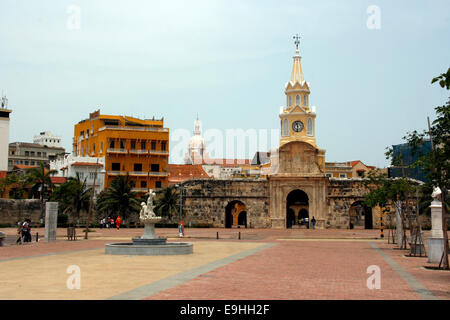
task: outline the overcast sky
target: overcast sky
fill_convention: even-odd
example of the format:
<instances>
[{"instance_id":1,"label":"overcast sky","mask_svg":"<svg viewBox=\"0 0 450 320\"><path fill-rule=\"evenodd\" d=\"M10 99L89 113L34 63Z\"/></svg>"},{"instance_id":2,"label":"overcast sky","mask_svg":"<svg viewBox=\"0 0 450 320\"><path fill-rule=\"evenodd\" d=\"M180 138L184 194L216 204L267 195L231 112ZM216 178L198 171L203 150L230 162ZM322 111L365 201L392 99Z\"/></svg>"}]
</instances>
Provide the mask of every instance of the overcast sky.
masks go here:
<instances>
[{"instance_id":1,"label":"overcast sky","mask_svg":"<svg viewBox=\"0 0 450 320\"><path fill-rule=\"evenodd\" d=\"M317 108L316 133L318 147L326 149L326 161L343 161L359 159L370 165L386 166L384 151L387 146L400 143L407 131L426 128L426 116L435 117L434 107L446 101L448 93L437 85L431 85L431 79L450 68L450 0L420 1L274 1L232 0L180 1L44 0L38 1L0 0L0 89L8 96L11 113L10 141L32 141L33 136L44 130L62 136L63 146L71 153L74 124L88 117L90 112L100 108L102 114L121 114L144 118L163 117L172 135L178 128L192 131L197 112L202 122L204 131L234 129L279 130L279 108L285 103L284 85L289 80L295 48L292 36L298 32L302 37L300 47L305 78L311 85L310 103ZM375 4L380 10L379 20L366 9ZM80 23L77 29L76 11L70 9L71 4L80 9ZM181 157L172 155L171 162L179 162ZM171 152L177 145L181 142L171 141ZM257 150L247 150L250 157Z\"/></svg>"}]
</instances>

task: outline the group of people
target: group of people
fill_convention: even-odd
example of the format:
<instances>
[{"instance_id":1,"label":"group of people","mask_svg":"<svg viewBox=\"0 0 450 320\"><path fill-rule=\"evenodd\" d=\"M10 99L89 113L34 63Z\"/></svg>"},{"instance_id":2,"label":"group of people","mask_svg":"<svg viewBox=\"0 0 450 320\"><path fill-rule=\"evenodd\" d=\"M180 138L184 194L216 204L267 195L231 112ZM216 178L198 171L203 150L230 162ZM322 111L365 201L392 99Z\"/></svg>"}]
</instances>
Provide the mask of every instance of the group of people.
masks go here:
<instances>
[{"instance_id":1,"label":"group of people","mask_svg":"<svg viewBox=\"0 0 450 320\"><path fill-rule=\"evenodd\" d=\"M119 231L122 220L120 216L118 216L114 221L114 219L110 217L101 219L100 222L100 228L114 228L114 225Z\"/></svg>"},{"instance_id":2,"label":"group of people","mask_svg":"<svg viewBox=\"0 0 450 320\"><path fill-rule=\"evenodd\" d=\"M26 218L23 222L21 221L18 222L18 226L17 233L18 237L16 241L16 244L21 244L25 242L30 242L32 241L31 232L31 220Z\"/></svg>"}]
</instances>

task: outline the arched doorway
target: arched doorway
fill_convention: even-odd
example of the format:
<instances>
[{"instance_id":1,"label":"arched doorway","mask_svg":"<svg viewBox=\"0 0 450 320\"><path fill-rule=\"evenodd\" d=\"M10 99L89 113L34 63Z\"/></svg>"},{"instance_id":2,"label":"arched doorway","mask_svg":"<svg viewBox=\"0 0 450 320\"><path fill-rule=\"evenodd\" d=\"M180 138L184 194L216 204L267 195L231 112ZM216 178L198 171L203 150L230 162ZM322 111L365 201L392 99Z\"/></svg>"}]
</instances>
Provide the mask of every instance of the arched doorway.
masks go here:
<instances>
[{"instance_id":1,"label":"arched doorway","mask_svg":"<svg viewBox=\"0 0 450 320\"><path fill-rule=\"evenodd\" d=\"M286 202L286 228L291 228L295 225L299 225L299 220L304 222L309 221L309 199L306 193L301 190L297 189L290 192L287 197Z\"/></svg>"},{"instance_id":2,"label":"arched doorway","mask_svg":"<svg viewBox=\"0 0 450 320\"><path fill-rule=\"evenodd\" d=\"M238 200L235 200L228 203L225 209L225 228L232 228L233 226L238 227L242 226L246 228L247 226L247 210L246 206L243 202Z\"/></svg>"},{"instance_id":3,"label":"arched doorway","mask_svg":"<svg viewBox=\"0 0 450 320\"><path fill-rule=\"evenodd\" d=\"M364 204L363 201L355 201L351 206L349 210L350 222L350 228L371 229L373 228L372 209Z\"/></svg>"}]
</instances>

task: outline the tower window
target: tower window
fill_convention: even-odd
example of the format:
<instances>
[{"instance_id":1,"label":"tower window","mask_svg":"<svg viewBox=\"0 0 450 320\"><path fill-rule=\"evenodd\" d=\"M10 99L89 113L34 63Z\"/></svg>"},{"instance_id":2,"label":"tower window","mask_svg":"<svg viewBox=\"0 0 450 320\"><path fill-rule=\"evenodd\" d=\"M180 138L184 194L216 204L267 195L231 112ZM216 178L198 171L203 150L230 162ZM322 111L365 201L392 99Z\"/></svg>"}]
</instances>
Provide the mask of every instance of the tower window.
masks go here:
<instances>
[{"instance_id":1,"label":"tower window","mask_svg":"<svg viewBox=\"0 0 450 320\"><path fill-rule=\"evenodd\" d=\"M288 99L288 106L292 106L292 96L289 96Z\"/></svg>"},{"instance_id":2,"label":"tower window","mask_svg":"<svg viewBox=\"0 0 450 320\"><path fill-rule=\"evenodd\" d=\"M307 134L309 135L313 135L313 126L312 119L310 118L308 118L307 123Z\"/></svg>"},{"instance_id":3,"label":"tower window","mask_svg":"<svg viewBox=\"0 0 450 320\"><path fill-rule=\"evenodd\" d=\"M300 95L296 95L296 102L295 100L296 105L300 105Z\"/></svg>"},{"instance_id":4,"label":"tower window","mask_svg":"<svg viewBox=\"0 0 450 320\"><path fill-rule=\"evenodd\" d=\"M288 136L289 134L289 123L288 119L284 119L283 124L283 128L282 132L283 136Z\"/></svg>"},{"instance_id":5,"label":"tower window","mask_svg":"<svg viewBox=\"0 0 450 320\"><path fill-rule=\"evenodd\" d=\"M308 99L307 95L304 95L303 98L304 102L304 106L307 106L308 104Z\"/></svg>"}]
</instances>

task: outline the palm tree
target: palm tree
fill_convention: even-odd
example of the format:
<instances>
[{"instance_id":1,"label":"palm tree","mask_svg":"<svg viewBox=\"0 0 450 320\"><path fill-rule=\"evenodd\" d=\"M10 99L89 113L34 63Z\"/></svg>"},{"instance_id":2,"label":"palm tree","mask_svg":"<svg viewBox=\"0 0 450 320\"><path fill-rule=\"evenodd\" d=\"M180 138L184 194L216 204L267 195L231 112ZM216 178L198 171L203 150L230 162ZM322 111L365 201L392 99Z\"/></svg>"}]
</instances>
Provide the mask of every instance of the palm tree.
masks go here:
<instances>
[{"instance_id":1,"label":"palm tree","mask_svg":"<svg viewBox=\"0 0 450 320\"><path fill-rule=\"evenodd\" d=\"M72 217L72 223L75 224L75 218L79 219L81 210L85 210L86 212L89 210L90 200L92 190L91 188L87 188L86 179L82 180L77 172L76 177L70 177L68 181L57 187L52 194L52 198L60 203L60 207L64 214L70 213Z\"/></svg>"},{"instance_id":2,"label":"palm tree","mask_svg":"<svg viewBox=\"0 0 450 320\"><path fill-rule=\"evenodd\" d=\"M104 192L99 195L97 202L97 210L101 212L114 212L121 216L123 221L131 215L131 214L138 213L140 209L140 202L138 199L138 193L131 191L135 184L128 175L125 176L120 176L112 181L110 186Z\"/></svg>"},{"instance_id":3,"label":"palm tree","mask_svg":"<svg viewBox=\"0 0 450 320\"><path fill-rule=\"evenodd\" d=\"M179 194L175 189L171 187L166 187L168 188L163 189L155 201L155 212L159 215L168 217L171 220L175 214L179 211Z\"/></svg>"},{"instance_id":4,"label":"palm tree","mask_svg":"<svg viewBox=\"0 0 450 320\"><path fill-rule=\"evenodd\" d=\"M39 167L35 167L27 169L26 173L30 179L30 180L33 185L30 191L34 194L39 191L40 202L41 210L40 219L42 219L44 215L44 197L46 196L49 189L53 189L54 185L51 181L51 175L58 172L55 170L47 170L42 162L40 162Z\"/></svg>"}]
</instances>

